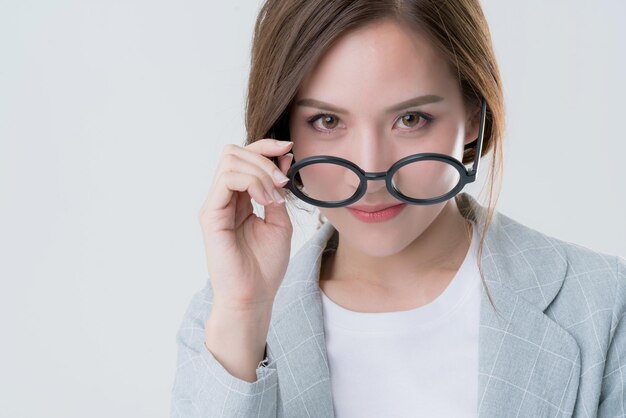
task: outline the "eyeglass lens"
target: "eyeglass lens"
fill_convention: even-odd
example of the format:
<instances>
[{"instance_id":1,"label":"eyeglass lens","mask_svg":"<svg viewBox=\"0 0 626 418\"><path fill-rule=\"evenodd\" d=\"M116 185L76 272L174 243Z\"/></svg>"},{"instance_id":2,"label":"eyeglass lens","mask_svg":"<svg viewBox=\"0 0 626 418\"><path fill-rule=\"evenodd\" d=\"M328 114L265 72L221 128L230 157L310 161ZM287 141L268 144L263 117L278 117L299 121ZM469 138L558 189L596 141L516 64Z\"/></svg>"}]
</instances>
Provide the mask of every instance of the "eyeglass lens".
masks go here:
<instances>
[{"instance_id":1,"label":"eyeglass lens","mask_svg":"<svg viewBox=\"0 0 626 418\"><path fill-rule=\"evenodd\" d=\"M393 174L392 181L395 188L406 196L417 199L433 199L448 193L460 182L460 175L457 169L446 162L435 160L419 160L403 166ZM297 187L301 192L310 198L318 201L332 203L342 201L351 197L356 193L359 186L360 179L357 173L346 167L337 164L325 162L319 162L302 167L298 172L303 184L308 185Z\"/></svg>"}]
</instances>

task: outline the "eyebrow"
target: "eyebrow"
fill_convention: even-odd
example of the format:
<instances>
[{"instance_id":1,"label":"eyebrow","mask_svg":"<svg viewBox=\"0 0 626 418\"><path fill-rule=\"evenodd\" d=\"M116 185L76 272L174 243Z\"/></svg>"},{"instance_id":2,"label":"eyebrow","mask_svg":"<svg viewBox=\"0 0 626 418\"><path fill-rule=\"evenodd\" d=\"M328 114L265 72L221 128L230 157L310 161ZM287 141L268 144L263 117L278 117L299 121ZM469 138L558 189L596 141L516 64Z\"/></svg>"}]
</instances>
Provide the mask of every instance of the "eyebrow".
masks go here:
<instances>
[{"instance_id":1,"label":"eyebrow","mask_svg":"<svg viewBox=\"0 0 626 418\"><path fill-rule=\"evenodd\" d=\"M385 109L385 113L392 113L411 107L442 101L445 100L441 97L433 94L420 96L402 102ZM317 100L309 98L304 98L296 101L296 106L312 107L340 114L350 114L347 110L333 106L333 105Z\"/></svg>"}]
</instances>

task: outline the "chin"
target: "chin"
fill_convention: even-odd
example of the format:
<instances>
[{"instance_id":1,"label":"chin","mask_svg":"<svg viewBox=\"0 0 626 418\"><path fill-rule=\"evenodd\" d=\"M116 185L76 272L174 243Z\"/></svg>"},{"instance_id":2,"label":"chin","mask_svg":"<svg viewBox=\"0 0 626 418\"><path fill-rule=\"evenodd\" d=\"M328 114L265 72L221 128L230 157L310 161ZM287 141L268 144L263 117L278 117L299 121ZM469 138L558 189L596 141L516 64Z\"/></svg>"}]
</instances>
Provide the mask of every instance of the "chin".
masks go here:
<instances>
[{"instance_id":1,"label":"chin","mask_svg":"<svg viewBox=\"0 0 626 418\"><path fill-rule=\"evenodd\" d=\"M407 207L396 217L388 221L379 223L364 223L355 218L344 208L326 208L322 213L339 232L340 238L344 240L353 248L372 257L386 257L399 253L421 236L437 217L445 204L423 206L411 205Z\"/></svg>"}]
</instances>

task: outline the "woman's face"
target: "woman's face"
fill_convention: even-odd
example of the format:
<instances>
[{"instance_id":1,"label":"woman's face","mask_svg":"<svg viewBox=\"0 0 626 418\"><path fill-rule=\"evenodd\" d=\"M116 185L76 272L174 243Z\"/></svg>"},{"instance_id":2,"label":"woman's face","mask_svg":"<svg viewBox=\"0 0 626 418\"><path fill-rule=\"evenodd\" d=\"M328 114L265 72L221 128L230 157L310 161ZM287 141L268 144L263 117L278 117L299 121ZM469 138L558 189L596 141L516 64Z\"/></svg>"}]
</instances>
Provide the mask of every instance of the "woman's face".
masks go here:
<instances>
[{"instance_id":1,"label":"woman's face","mask_svg":"<svg viewBox=\"0 0 626 418\"><path fill-rule=\"evenodd\" d=\"M384 20L347 34L335 42L323 56L301 85L291 110L289 126L295 161L314 155L332 155L350 160L367 172L384 172L399 159L412 154L428 152L447 154L461 161L464 145L476 139L478 130L477 123L467 124L467 115L455 76L425 38L392 20ZM408 245L430 225L449 201L433 205L407 205L397 216L384 222L366 223L358 219L346 208L320 208L321 213L339 230L341 237L368 254L382 256L396 253ZM339 178L330 170L302 177L305 189L328 190L329 196L358 188L358 178L346 176ZM366 194L355 205L395 205L401 203L388 192L383 181L369 181ZM442 173L436 170L426 170L411 181L426 188L441 181ZM397 107L403 103L424 96L438 96L425 99L426 103Z\"/></svg>"}]
</instances>

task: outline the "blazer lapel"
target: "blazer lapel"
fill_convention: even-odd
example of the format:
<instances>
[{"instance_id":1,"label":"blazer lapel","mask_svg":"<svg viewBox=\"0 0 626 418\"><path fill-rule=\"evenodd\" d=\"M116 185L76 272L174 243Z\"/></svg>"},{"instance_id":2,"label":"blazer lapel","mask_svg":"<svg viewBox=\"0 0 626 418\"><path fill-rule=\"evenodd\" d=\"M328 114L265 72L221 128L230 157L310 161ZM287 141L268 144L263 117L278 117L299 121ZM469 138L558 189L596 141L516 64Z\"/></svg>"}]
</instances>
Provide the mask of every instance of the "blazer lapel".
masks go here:
<instances>
[{"instance_id":1,"label":"blazer lapel","mask_svg":"<svg viewBox=\"0 0 626 418\"><path fill-rule=\"evenodd\" d=\"M321 293L318 283L323 250L335 230L331 223L324 223L309 241L304 244L290 262L286 274L275 298L267 343L267 352L270 363L275 361L278 374L278 416L297 417L334 418L331 384L324 333Z\"/></svg>"},{"instance_id":2,"label":"blazer lapel","mask_svg":"<svg viewBox=\"0 0 626 418\"><path fill-rule=\"evenodd\" d=\"M483 288L480 310L478 395L477 410L479 418L570 416L573 410L580 378L580 350L573 337L545 313L562 285L567 267L564 255L541 234L497 212L490 226L481 258L484 278L497 311L493 309ZM318 284L322 253L335 230L327 221L293 258L275 300L267 344L270 363L275 361L279 376L278 404L283 416L334 417L331 386L324 334L321 296ZM455 198L463 216L474 221L480 232L487 212L472 196L462 192Z\"/></svg>"},{"instance_id":3,"label":"blazer lapel","mask_svg":"<svg viewBox=\"0 0 626 418\"><path fill-rule=\"evenodd\" d=\"M492 296L500 315L496 314L483 291L480 319L479 338L478 414L480 418L494 417L572 417L580 376L580 352L577 344L572 336L535 306L505 286L488 281L488 285Z\"/></svg>"},{"instance_id":4,"label":"blazer lapel","mask_svg":"<svg viewBox=\"0 0 626 418\"><path fill-rule=\"evenodd\" d=\"M479 418L496 417L571 417L576 399L580 375L580 350L574 338L545 313L562 286L567 268L565 254L540 233L496 212L488 232L481 260L485 281L496 308L491 305L484 288L481 297L479 335L478 413ZM479 205L476 200L466 193L461 193L457 200L460 211L467 218L473 220L481 233L487 210Z\"/></svg>"}]
</instances>

